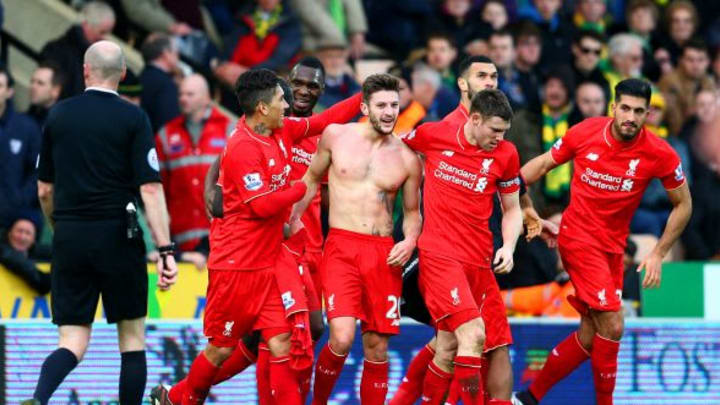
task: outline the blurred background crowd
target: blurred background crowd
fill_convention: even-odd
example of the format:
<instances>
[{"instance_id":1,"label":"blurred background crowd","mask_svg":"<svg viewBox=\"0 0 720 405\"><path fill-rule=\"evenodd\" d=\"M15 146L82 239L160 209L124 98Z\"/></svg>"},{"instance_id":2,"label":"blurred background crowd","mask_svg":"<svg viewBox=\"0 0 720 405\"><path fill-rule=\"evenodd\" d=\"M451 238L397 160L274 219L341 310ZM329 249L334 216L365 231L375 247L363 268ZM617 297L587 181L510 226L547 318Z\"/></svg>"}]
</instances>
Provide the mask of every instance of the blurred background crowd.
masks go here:
<instances>
[{"instance_id":1,"label":"blurred background crowd","mask_svg":"<svg viewBox=\"0 0 720 405\"><path fill-rule=\"evenodd\" d=\"M720 0L164 0L61 1L73 10L76 23L33 55L37 67L30 71L25 106L15 101L14 61L3 45L0 82L0 265L24 278L39 294L49 291L49 277L35 268L35 261L49 259L49 234L38 205L35 168L44 118L55 103L83 92L82 58L89 45L110 35L141 54L140 68L129 70L119 89L121 95L146 110L156 135L174 242L181 247L178 258L205 268L209 227L202 198L205 173L224 146L240 111L230 89L239 75L251 68L269 68L284 76L303 55L316 55L324 66L326 86L316 107L317 112L358 91L363 78L387 70L401 78L401 110L397 132L407 132L422 122L439 120L456 107L460 98L456 83L457 65L467 55L487 55L494 61L499 73L499 87L508 97L516 114L507 138L517 146L523 163L544 152L573 125L587 117L607 115L615 86L622 79L641 76L654 84L647 127L670 144L681 156L694 201L693 219L668 260L720 260L720 108L717 83L720 79ZM555 249L540 241L519 244L514 273L499 278L509 311L518 315L575 316L563 298L572 291ZM647 191L631 224L632 235L626 257L626 294L628 314L638 312L639 289L634 266L660 236L672 206L658 180ZM559 167L530 192L540 215L558 223L569 198L571 167ZM7 11L1 15L7 25L14 16Z\"/></svg>"}]
</instances>

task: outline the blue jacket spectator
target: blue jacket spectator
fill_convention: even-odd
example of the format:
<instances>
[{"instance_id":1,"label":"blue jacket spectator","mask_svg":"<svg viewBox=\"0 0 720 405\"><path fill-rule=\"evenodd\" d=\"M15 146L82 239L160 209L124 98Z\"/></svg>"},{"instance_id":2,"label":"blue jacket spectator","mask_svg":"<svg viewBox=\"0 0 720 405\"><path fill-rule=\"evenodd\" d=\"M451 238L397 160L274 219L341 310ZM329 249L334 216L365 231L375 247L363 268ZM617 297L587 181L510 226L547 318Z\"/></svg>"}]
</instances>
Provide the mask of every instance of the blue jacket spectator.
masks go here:
<instances>
[{"instance_id":1,"label":"blue jacket spectator","mask_svg":"<svg viewBox=\"0 0 720 405\"><path fill-rule=\"evenodd\" d=\"M13 94L13 79L6 70L0 68L0 174L0 217L0 227L9 225L9 221L20 211L31 211L33 220L38 228L42 222L37 193L37 179L36 166L40 145L40 129L33 119L26 115L16 112L11 101Z\"/></svg>"},{"instance_id":2,"label":"blue jacket spectator","mask_svg":"<svg viewBox=\"0 0 720 405\"><path fill-rule=\"evenodd\" d=\"M157 132L161 127L174 118L180 115L178 87L173 78L172 73L177 67L179 57L178 50L171 37L162 33L154 33L147 37L141 48L141 52L146 64L139 78L142 87L141 100L141 107L148 114L153 132Z\"/></svg>"}]
</instances>

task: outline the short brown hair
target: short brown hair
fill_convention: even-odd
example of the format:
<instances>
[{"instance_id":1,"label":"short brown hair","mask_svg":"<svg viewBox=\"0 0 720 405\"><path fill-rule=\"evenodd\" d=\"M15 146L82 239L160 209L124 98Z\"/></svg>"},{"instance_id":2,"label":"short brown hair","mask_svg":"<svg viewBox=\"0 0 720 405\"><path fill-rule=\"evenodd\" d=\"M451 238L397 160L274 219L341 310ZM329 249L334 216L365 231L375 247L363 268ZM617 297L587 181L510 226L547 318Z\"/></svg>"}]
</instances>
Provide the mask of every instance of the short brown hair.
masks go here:
<instances>
[{"instance_id":1,"label":"short brown hair","mask_svg":"<svg viewBox=\"0 0 720 405\"><path fill-rule=\"evenodd\" d=\"M374 74L368 77L363 84L362 88L363 100L366 104L368 102L372 94L381 91L392 91L399 92L399 82L397 78L389 74L383 73L381 74Z\"/></svg>"},{"instance_id":2,"label":"short brown hair","mask_svg":"<svg viewBox=\"0 0 720 405\"><path fill-rule=\"evenodd\" d=\"M657 23L659 16L659 11L657 5L651 0L631 0L628 4L626 8L626 16L628 16L637 10L645 8L650 9L651 14Z\"/></svg>"},{"instance_id":3,"label":"short brown hair","mask_svg":"<svg viewBox=\"0 0 720 405\"><path fill-rule=\"evenodd\" d=\"M513 112L508 100L504 93L502 91L495 89L487 89L479 92L472 98L471 103L470 113L478 113L482 116L483 120L491 118L496 116L504 120L510 122L513 116Z\"/></svg>"},{"instance_id":4,"label":"short brown hair","mask_svg":"<svg viewBox=\"0 0 720 405\"><path fill-rule=\"evenodd\" d=\"M685 8L690 12L695 30L697 30L699 25L699 18L697 9L691 1L687 0L673 0L667 7L665 11L665 15L667 27L668 31L672 22L672 16L676 10Z\"/></svg>"}]
</instances>

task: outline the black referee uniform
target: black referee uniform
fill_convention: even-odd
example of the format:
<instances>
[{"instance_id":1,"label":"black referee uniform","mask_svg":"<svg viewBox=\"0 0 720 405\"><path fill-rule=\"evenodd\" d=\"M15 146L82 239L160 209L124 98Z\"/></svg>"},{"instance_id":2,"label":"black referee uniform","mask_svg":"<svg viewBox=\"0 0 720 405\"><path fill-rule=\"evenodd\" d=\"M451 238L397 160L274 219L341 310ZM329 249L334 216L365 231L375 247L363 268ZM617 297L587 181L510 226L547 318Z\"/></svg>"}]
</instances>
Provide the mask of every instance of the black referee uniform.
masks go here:
<instances>
[{"instance_id":1,"label":"black referee uniform","mask_svg":"<svg viewBox=\"0 0 720 405\"><path fill-rule=\"evenodd\" d=\"M144 246L142 235L128 235L129 219L126 209L128 202L138 206L139 187L145 183L160 182L157 157L150 125L146 114L139 108L123 100L113 91L95 88L90 88L81 95L59 103L49 113L43 132L42 146L39 161L39 181L54 184L53 217L55 224L51 278L52 306L52 319L56 325L85 325L93 322L100 293L102 297L106 318L109 323L144 317L147 312L148 280Z\"/></svg>"}]
</instances>

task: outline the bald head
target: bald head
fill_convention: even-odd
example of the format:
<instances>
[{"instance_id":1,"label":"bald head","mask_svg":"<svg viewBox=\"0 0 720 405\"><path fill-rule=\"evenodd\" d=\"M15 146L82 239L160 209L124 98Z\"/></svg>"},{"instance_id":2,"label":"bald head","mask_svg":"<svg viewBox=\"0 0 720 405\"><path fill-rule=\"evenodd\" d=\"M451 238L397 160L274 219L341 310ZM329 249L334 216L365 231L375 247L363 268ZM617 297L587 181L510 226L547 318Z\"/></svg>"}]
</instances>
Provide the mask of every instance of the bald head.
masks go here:
<instances>
[{"instance_id":1,"label":"bald head","mask_svg":"<svg viewBox=\"0 0 720 405\"><path fill-rule=\"evenodd\" d=\"M126 67L123 53L120 47L115 43L108 41L99 41L90 46L86 52L84 58L84 75L87 86L103 83L113 85L115 89L118 83L124 76Z\"/></svg>"},{"instance_id":2,"label":"bald head","mask_svg":"<svg viewBox=\"0 0 720 405\"><path fill-rule=\"evenodd\" d=\"M204 113L206 109L210 104L210 96L208 84L205 78L198 74L193 74L183 79L180 88L179 102L182 113L187 116L192 116L194 120L198 120Z\"/></svg>"}]
</instances>

